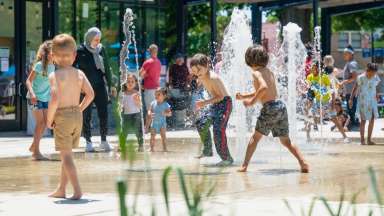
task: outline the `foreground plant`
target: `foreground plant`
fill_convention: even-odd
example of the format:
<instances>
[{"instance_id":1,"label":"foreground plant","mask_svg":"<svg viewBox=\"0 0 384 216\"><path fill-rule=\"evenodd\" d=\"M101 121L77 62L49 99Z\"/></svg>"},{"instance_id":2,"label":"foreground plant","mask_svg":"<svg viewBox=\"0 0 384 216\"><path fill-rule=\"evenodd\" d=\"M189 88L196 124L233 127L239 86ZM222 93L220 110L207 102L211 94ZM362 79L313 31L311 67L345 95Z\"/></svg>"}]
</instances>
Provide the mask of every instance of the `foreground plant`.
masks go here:
<instances>
[{"instance_id":1,"label":"foreground plant","mask_svg":"<svg viewBox=\"0 0 384 216\"><path fill-rule=\"evenodd\" d=\"M183 196L188 212L188 216L202 216L204 212L203 204L206 199L210 198L213 194L216 184L211 181L207 181L206 175L204 175L194 179L190 178L187 184L183 170L180 168L175 168L176 173L179 181L179 185L182 192ZM168 179L170 174L173 169L170 165L164 170L162 178L162 182L163 194L165 200L167 212L167 215L170 215L170 204L169 200Z\"/></svg>"},{"instance_id":2,"label":"foreground plant","mask_svg":"<svg viewBox=\"0 0 384 216\"><path fill-rule=\"evenodd\" d=\"M358 216L356 206L358 196L367 189L364 188L353 194L351 199L347 208L343 214L343 209L345 205L345 195L344 191L341 193L337 208L336 209L332 208L330 202L323 196L313 198L310 204L309 210L306 213L303 207L301 207L300 212L300 216L312 216L314 211L313 211L317 201L320 201L327 210L329 216L345 216L350 215L351 207L352 207L352 216ZM373 168L369 166L368 173L370 177L370 188L372 191L374 198L376 202L379 206L380 216L384 216L383 207L382 208L383 203L380 191L378 186L375 172ZM284 199L284 203L292 216L296 216L296 214L288 200ZM373 216L374 212L371 207L368 213L368 216Z\"/></svg>"}]
</instances>

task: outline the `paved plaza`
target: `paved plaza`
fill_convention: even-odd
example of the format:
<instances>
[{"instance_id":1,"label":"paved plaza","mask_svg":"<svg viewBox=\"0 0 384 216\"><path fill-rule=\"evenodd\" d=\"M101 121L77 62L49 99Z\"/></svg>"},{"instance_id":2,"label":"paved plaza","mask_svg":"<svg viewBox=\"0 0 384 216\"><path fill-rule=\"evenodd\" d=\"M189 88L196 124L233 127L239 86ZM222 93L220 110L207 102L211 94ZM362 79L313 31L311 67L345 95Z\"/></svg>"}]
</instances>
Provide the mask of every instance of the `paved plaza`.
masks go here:
<instances>
[{"instance_id":1,"label":"paved plaza","mask_svg":"<svg viewBox=\"0 0 384 216\"><path fill-rule=\"evenodd\" d=\"M42 152L54 160L52 161L37 162L30 159L27 148L32 139L19 133L1 133L0 142L3 148L0 154L0 215L72 215L119 215L116 182L118 178L125 178L128 183L129 193L127 199L130 204L135 198L134 194L138 194L137 210L144 215L149 215L151 203L155 206L159 215L166 215L164 199L162 194L161 181L163 171L168 165L182 167L188 179L205 176L217 183L214 195L204 205L207 215L289 215L288 210L283 201L286 198L298 214L301 207L308 208L313 197L323 195L336 207L340 195L344 190L347 202L354 193L365 188L357 198L359 215L366 215L369 209L380 210L374 203L369 186L368 166L374 166L382 189L384 176L384 136L381 130L382 120L378 121L374 134L379 145L373 146L358 146L358 132L350 132L353 143L343 144L340 134L328 130L329 124L323 130L329 140L326 145L321 143L325 138L319 139L317 133L312 144L299 143L311 167L310 174L300 174L298 165L291 155L272 139L261 143L247 174L243 174L235 172L243 157L237 159L236 146L230 145L236 161L234 166L223 169L212 166L219 159L215 157L199 161L194 158L199 149L199 141L195 130L168 132L170 152L139 153L135 162L132 166L120 161L118 152L102 153L83 153L84 142L76 151L75 156L84 197L79 202L62 199L51 199L46 196L57 186L60 163L53 147L53 138L45 137L42 142ZM186 215L186 209L176 175L172 174L169 179L170 196L172 215ZM326 215L324 206L320 201L315 204L315 215ZM115 147L117 143L115 136L110 136L109 140ZM149 165L144 160L149 155ZM95 142L100 137L94 137ZM135 192L132 188L137 188Z\"/></svg>"}]
</instances>

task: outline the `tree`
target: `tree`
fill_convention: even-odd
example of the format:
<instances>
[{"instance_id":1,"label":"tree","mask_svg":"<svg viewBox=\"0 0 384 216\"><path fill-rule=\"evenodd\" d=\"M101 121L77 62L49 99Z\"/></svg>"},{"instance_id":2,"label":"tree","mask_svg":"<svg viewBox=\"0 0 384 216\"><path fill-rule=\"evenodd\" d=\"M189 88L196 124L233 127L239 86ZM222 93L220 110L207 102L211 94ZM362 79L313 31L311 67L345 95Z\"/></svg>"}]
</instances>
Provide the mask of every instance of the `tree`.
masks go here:
<instances>
[{"instance_id":1,"label":"tree","mask_svg":"<svg viewBox=\"0 0 384 216\"><path fill-rule=\"evenodd\" d=\"M332 18L332 28L334 32L346 30L363 30L370 31L374 30L378 28L384 28L384 10L382 9L371 9L369 10L363 11L355 13L336 16Z\"/></svg>"}]
</instances>

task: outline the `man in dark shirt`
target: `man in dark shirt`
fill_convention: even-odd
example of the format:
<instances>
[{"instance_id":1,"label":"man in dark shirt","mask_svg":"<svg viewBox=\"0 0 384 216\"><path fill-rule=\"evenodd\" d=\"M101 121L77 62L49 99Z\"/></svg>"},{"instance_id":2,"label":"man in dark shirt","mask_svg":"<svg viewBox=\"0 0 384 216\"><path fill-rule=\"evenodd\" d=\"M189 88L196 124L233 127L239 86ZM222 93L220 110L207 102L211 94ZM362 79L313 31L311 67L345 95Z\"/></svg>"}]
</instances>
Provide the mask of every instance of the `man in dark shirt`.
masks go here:
<instances>
[{"instance_id":1,"label":"man in dark shirt","mask_svg":"<svg viewBox=\"0 0 384 216\"><path fill-rule=\"evenodd\" d=\"M188 84L190 74L188 68L185 63L184 60L184 56L181 54L176 54L176 59L174 64L170 66L169 73L169 87L178 91L182 91L186 89L189 83Z\"/></svg>"}]
</instances>

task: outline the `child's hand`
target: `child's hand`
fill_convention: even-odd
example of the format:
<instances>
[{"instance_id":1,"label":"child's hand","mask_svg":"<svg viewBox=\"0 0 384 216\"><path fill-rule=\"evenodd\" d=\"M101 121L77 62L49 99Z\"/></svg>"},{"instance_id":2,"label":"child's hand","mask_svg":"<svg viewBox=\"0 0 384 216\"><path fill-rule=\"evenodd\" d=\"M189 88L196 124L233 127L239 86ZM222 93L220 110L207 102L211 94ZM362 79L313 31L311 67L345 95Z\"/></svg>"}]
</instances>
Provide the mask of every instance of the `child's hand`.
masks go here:
<instances>
[{"instance_id":1,"label":"child's hand","mask_svg":"<svg viewBox=\"0 0 384 216\"><path fill-rule=\"evenodd\" d=\"M200 101L196 101L196 110L199 110L205 106L205 102L202 100L198 100Z\"/></svg>"},{"instance_id":2,"label":"child's hand","mask_svg":"<svg viewBox=\"0 0 384 216\"><path fill-rule=\"evenodd\" d=\"M37 98L35 94L31 94L31 103L34 105L38 104L37 103Z\"/></svg>"},{"instance_id":3,"label":"child's hand","mask_svg":"<svg viewBox=\"0 0 384 216\"><path fill-rule=\"evenodd\" d=\"M242 100L243 98L243 97L240 93L236 93L236 99L238 100Z\"/></svg>"},{"instance_id":4,"label":"child's hand","mask_svg":"<svg viewBox=\"0 0 384 216\"><path fill-rule=\"evenodd\" d=\"M343 130L344 128L344 132L348 132L349 131L348 127L344 127Z\"/></svg>"},{"instance_id":5,"label":"child's hand","mask_svg":"<svg viewBox=\"0 0 384 216\"><path fill-rule=\"evenodd\" d=\"M350 109L352 109L353 105L353 100L351 98L348 103Z\"/></svg>"},{"instance_id":6,"label":"child's hand","mask_svg":"<svg viewBox=\"0 0 384 216\"><path fill-rule=\"evenodd\" d=\"M243 103L245 107L253 106L252 105L252 101L250 100L244 100Z\"/></svg>"},{"instance_id":7,"label":"child's hand","mask_svg":"<svg viewBox=\"0 0 384 216\"><path fill-rule=\"evenodd\" d=\"M55 127L55 123L52 121L48 120L47 123L47 128L52 129Z\"/></svg>"}]
</instances>

